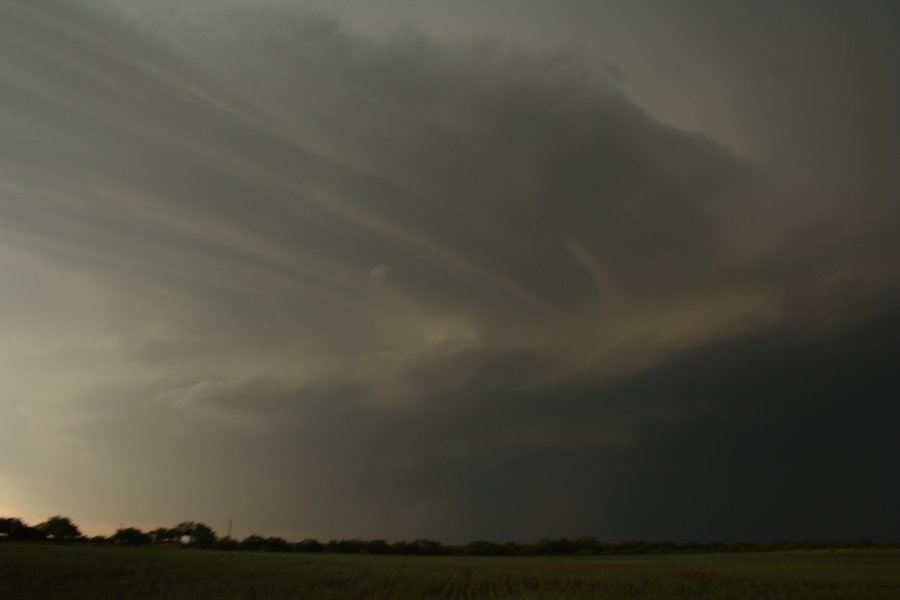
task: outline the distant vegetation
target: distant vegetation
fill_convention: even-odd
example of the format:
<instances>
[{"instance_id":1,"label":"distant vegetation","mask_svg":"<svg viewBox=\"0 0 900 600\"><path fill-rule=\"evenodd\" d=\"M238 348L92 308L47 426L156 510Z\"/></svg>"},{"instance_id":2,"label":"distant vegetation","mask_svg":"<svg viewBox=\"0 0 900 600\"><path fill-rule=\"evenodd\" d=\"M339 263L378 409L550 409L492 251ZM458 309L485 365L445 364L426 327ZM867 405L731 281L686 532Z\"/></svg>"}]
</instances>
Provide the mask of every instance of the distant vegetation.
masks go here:
<instances>
[{"instance_id":1,"label":"distant vegetation","mask_svg":"<svg viewBox=\"0 0 900 600\"><path fill-rule=\"evenodd\" d=\"M147 532L131 527L118 529L112 536L85 537L69 517L55 516L33 527L16 518L0 518L0 541L14 541L106 544L122 546L162 545L209 549L278 552L386 555L526 556L625 555L694 553L722 553L833 549L900 549L900 542L876 543L863 539L852 541L790 541L771 543L722 543L716 542L688 543L632 541L618 542L603 542L593 537L543 539L534 543L497 542L477 539L464 545L445 545L437 541L425 539L389 542L385 540L342 539L323 542L311 538L292 543L281 537L269 537L253 534L240 541L229 537L219 537L211 527L201 522L186 521L169 528L157 528Z\"/></svg>"}]
</instances>

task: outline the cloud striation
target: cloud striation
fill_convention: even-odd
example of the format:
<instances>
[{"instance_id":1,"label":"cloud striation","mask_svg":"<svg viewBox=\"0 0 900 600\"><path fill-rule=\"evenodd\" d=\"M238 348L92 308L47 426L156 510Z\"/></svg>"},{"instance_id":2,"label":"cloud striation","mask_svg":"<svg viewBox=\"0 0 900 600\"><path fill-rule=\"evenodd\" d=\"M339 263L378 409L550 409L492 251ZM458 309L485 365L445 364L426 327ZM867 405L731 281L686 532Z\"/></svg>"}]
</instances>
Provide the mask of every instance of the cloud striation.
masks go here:
<instances>
[{"instance_id":1,"label":"cloud striation","mask_svg":"<svg viewBox=\"0 0 900 600\"><path fill-rule=\"evenodd\" d=\"M189 518L296 537L487 538L594 535L604 538L751 539L900 536L891 515L900 493L897 453L898 266L896 176L871 180L851 200L820 187L791 184L710 139L666 125L635 105L608 74L576 51L541 52L497 38L438 41L409 28L385 37L361 35L335 19L273 3L211 5L183 21L170 16L146 23L77 3L0 1L0 266L4 274L0 373L8 386L0 401L0 481L9 492L0 505L36 518L62 510L85 522L167 523Z\"/></svg>"}]
</instances>

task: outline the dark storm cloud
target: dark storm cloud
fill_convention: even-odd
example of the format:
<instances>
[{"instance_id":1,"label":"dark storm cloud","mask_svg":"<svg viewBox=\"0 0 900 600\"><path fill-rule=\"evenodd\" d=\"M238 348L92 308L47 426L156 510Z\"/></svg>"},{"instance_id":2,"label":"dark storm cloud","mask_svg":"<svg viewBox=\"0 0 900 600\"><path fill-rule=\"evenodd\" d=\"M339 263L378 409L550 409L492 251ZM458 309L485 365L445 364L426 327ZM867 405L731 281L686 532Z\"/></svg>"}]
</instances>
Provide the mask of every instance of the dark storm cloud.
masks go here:
<instances>
[{"instance_id":1,"label":"dark storm cloud","mask_svg":"<svg viewBox=\"0 0 900 600\"><path fill-rule=\"evenodd\" d=\"M0 299L29 326L1 354L12 390L3 407L28 435L6 441L21 458L0 463L17 503L111 520L237 519L249 528L300 536L505 537L594 534L613 537L747 538L897 535L879 526L898 491L884 457L894 448L885 428L897 418L891 401L897 267L892 178L869 181L854 203L802 189L746 162L710 139L666 126L635 106L618 86L578 52L539 53L498 40L438 42L410 30L382 39L353 34L338 21L282 7L203 6L195 21L166 17L158 30L76 4L1 2L0 243L13 250L9 271L25 292ZM44 332L42 302L68 309ZM53 473L72 484L57 508L59 481L33 473Z\"/></svg>"}]
</instances>

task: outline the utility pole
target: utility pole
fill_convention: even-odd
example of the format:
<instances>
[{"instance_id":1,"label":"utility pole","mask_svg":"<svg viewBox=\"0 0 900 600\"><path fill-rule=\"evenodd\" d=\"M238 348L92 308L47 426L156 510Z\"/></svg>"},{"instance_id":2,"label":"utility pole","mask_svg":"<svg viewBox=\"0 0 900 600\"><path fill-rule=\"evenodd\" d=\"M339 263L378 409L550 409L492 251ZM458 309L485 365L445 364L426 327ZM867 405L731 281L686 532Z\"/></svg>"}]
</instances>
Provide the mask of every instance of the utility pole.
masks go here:
<instances>
[{"instance_id":1,"label":"utility pole","mask_svg":"<svg viewBox=\"0 0 900 600\"><path fill-rule=\"evenodd\" d=\"M230 538L231 538L232 534L232 520L233 519L229 518L228 523L228 532L227 537Z\"/></svg>"}]
</instances>

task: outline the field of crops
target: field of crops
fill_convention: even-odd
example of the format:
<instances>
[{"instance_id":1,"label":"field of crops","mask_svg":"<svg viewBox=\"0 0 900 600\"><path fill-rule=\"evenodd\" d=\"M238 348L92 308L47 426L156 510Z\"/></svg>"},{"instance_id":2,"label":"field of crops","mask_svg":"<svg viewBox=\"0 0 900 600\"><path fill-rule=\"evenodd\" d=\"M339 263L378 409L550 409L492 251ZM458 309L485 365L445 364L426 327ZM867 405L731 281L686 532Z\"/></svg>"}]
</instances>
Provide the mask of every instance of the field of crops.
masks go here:
<instances>
[{"instance_id":1,"label":"field of crops","mask_svg":"<svg viewBox=\"0 0 900 600\"><path fill-rule=\"evenodd\" d=\"M66 598L325 600L364 599L380 600L525 599L568 600L641 598L656 599L814 599L895 600L900 597L900 551L876 550L825 551L743 554L534 558L417 557L289 554L0 543L0 598L53 600Z\"/></svg>"}]
</instances>

